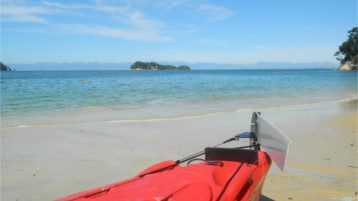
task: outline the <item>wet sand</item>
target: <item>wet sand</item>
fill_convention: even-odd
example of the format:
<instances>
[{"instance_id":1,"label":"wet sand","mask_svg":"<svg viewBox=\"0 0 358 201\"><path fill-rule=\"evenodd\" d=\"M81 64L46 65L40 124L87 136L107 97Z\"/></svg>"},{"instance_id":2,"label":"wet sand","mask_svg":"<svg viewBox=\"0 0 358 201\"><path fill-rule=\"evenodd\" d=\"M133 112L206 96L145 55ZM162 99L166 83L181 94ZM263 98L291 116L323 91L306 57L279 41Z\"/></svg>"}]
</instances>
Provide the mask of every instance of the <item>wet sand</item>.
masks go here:
<instances>
[{"instance_id":1,"label":"wet sand","mask_svg":"<svg viewBox=\"0 0 358 201\"><path fill-rule=\"evenodd\" d=\"M1 129L1 201L30 201L53 200L74 193L112 183L135 176L139 172L149 166L165 160L176 160L203 149L221 142L239 133L249 130L252 111L245 111L183 119L178 119L155 121L107 123L88 125L66 125L50 127L36 127ZM266 179L261 200L339 200L343 201L357 200L357 101L286 107L260 110L263 117L289 136L293 140L284 174L280 173L279 169L273 164Z\"/></svg>"},{"instance_id":2,"label":"wet sand","mask_svg":"<svg viewBox=\"0 0 358 201\"><path fill-rule=\"evenodd\" d=\"M357 158L357 110L351 104L349 107L343 106L344 112L337 114L335 112L324 117L321 122L313 121L316 124L312 124L300 131L290 131L293 141L285 173L281 174L273 165L268 176L262 193L273 200L328 200L349 201L357 200L357 173L358 169ZM306 121L310 121L310 118L315 116L308 115Z\"/></svg>"}]
</instances>

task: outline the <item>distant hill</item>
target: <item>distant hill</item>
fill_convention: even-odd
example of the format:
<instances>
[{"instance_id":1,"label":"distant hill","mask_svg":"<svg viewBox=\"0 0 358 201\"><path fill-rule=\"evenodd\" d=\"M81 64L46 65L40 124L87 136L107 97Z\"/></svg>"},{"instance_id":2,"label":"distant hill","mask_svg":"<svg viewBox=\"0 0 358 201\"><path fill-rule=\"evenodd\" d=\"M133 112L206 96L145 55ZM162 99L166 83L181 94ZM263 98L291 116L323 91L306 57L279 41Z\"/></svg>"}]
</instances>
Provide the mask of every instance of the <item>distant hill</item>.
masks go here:
<instances>
[{"instance_id":1,"label":"distant hill","mask_svg":"<svg viewBox=\"0 0 358 201\"><path fill-rule=\"evenodd\" d=\"M316 62L300 63L278 62L260 62L249 64L228 64L206 63L202 63L200 62L196 63L174 62L166 62L169 64L176 65L179 63L186 65L191 65L192 69L199 70L211 70L224 69L222 70L228 69L226 70L235 69L323 69L332 69L337 68L338 64L339 63L327 62Z\"/></svg>"},{"instance_id":2,"label":"distant hill","mask_svg":"<svg viewBox=\"0 0 358 201\"><path fill-rule=\"evenodd\" d=\"M133 63L108 63L86 62L73 62L71 63L45 63L23 64L10 64L14 67L19 71L40 71L65 70L128 70L130 66Z\"/></svg>"},{"instance_id":3,"label":"distant hill","mask_svg":"<svg viewBox=\"0 0 358 201\"><path fill-rule=\"evenodd\" d=\"M144 62L138 61L131 65L130 70L191 70L189 66L186 65L182 65L178 67L171 65L162 65L155 62Z\"/></svg>"},{"instance_id":4,"label":"distant hill","mask_svg":"<svg viewBox=\"0 0 358 201\"><path fill-rule=\"evenodd\" d=\"M170 62L160 61L157 63L164 63L168 65L176 66L183 65L189 66L193 70L209 70L244 69L323 69L334 69L338 67L340 63L328 62L321 62L299 63L277 62L259 62L251 64L227 64L207 63L199 62L195 63L181 62ZM8 65L10 66L18 71L33 71L56 70L128 70L133 63L108 63L86 62L75 62L71 63L45 63L23 64L19 64L13 63Z\"/></svg>"}]
</instances>

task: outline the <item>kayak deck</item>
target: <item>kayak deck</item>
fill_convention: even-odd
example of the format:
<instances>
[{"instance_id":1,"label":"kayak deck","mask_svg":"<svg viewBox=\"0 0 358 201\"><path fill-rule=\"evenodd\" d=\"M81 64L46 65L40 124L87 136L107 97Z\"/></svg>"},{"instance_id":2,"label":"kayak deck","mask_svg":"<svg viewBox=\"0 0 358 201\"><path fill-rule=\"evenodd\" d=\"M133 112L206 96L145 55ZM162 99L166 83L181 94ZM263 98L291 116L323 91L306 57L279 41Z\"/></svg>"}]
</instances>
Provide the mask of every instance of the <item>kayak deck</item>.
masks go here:
<instances>
[{"instance_id":1,"label":"kayak deck","mask_svg":"<svg viewBox=\"0 0 358 201\"><path fill-rule=\"evenodd\" d=\"M259 200L263 184L267 173L271 164L271 159L267 154L259 150L230 148L205 148L205 159L193 159L187 163L193 163L197 160L204 160L204 162L182 166L173 161L166 161L155 165L143 171L133 178L84 192L74 194L56 201L68 201L72 200L81 201L91 200L96 201L108 201L112 200L121 201L135 201L139 200L152 201L163 201L196 200L207 201L218 200L223 201L246 200Z\"/></svg>"}]
</instances>

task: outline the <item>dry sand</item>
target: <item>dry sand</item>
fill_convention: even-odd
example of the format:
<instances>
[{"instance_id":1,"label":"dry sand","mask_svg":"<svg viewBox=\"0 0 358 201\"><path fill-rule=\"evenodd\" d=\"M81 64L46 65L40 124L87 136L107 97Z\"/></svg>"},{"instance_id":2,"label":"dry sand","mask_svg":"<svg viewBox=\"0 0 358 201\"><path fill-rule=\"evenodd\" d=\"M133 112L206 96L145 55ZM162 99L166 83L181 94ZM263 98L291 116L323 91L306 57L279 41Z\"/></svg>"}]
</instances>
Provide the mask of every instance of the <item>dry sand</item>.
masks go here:
<instances>
[{"instance_id":1,"label":"dry sand","mask_svg":"<svg viewBox=\"0 0 358 201\"><path fill-rule=\"evenodd\" d=\"M248 131L251 118L252 111L245 111L192 118L144 122L129 122L86 125L81 124L57 126L53 127L1 128L1 201L32 201L51 200L63 197L70 194L112 183L135 176L139 172L149 166L165 160L176 160L232 137L237 133ZM290 151L286 168L284 173L280 173L279 169L273 164L267 177L263 190L262 201L279 200L337 200L344 201L357 200L357 100L341 103L330 103L301 106L294 106L261 110L263 117L289 136L293 141Z\"/></svg>"},{"instance_id":2,"label":"dry sand","mask_svg":"<svg viewBox=\"0 0 358 201\"><path fill-rule=\"evenodd\" d=\"M350 201L357 200L357 167L357 114L356 101L355 101L338 106L341 108L332 108L328 109L324 112L311 115L308 111L305 119L297 118L300 129L287 131L293 140L285 173L279 175L279 171L273 166L270 171L265 183L263 194L270 198L269 200L329 200ZM316 118L322 116L321 122L311 118ZM326 107L337 106L334 104L327 104ZM337 109L343 111L333 111Z\"/></svg>"}]
</instances>

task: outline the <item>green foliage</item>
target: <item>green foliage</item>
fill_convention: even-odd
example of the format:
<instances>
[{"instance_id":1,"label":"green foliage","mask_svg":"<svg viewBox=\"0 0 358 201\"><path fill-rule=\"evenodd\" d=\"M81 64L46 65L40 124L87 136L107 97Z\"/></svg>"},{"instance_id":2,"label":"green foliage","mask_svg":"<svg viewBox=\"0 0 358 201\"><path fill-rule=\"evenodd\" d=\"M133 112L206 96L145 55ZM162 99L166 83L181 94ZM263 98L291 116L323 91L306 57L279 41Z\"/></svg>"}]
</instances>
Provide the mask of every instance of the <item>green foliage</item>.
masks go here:
<instances>
[{"instance_id":1,"label":"green foliage","mask_svg":"<svg viewBox=\"0 0 358 201\"><path fill-rule=\"evenodd\" d=\"M1 67L1 71L12 71L12 69L1 62L0 63Z\"/></svg>"},{"instance_id":2,"label":"green foliage","mask_svg":"<svg viewBox=\"0 0 358 201\"><path fill-rule=\"evenodd\" d=\"M178 70L190 70L190 67L185 65L182 65L178 67Z\"/></svg>"},{"instance_id":3,"label":"green foliage","mask_svg":"<svg viewBox=\"0 0 358 201\"><path fill-rule=\"evenodd\" d=\"M190 68L189 66L185 66L183 65L178 67L171 65L161 65L155 62L144 62L138 61L131 65L130 69L133 70L190 70Z\"/></svg>"},{"instance_id":4,"label":"green foliage","mask_svg":"<svg viewBox=\"0 0 358 201\"><path fill-rule=\"evenodd\" d=\"M358 60L357 56L358 52L358 27L354 27L352 30L348 31L349 35L348 34L348 39L339 46L339 51L338 51L333 55L338 57L336 59L342 62L340 63L342 64L348 61L352 62L354 65L358 65Z\"/></svg>"},{"instance_id":5,"label":"green foliage","mask_svg":"<svg viewBox=\"0 0 358 201\"><path fill-rule=\"evenodd\" d=\"M152 68L150 67L156 68L157 66L158 65L154 62L142 62L139 61L135 62L135 63L131 65L130 69L133 70L140 70L138 69L145 70L149 70Z\"/></svg>"}]
</instances>

